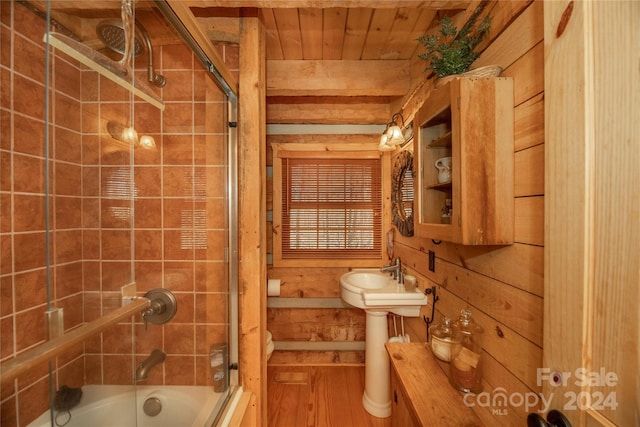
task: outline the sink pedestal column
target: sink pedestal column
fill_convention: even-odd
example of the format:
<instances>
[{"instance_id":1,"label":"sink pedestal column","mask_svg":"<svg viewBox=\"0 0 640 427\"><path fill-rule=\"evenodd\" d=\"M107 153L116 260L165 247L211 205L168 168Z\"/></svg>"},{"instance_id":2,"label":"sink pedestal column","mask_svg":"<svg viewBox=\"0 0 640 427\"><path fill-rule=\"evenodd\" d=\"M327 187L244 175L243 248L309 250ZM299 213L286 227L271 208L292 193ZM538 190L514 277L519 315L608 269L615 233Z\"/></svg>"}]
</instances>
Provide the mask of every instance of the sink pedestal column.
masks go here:
<instances>
[{"instance_id":1,"label":"sink pedestal column","mask_svg":"<svg viewBox=\"0 0 640 427\"><path fill-rule=\"evenodd\" d=\"M366 309L365 363L365 389L362 400L365 410L372 415L381 418L389 417L391 413L390 380L390 364L388 356L384 346L388 339L387 312Z\"/></svg>"}]
</instances>

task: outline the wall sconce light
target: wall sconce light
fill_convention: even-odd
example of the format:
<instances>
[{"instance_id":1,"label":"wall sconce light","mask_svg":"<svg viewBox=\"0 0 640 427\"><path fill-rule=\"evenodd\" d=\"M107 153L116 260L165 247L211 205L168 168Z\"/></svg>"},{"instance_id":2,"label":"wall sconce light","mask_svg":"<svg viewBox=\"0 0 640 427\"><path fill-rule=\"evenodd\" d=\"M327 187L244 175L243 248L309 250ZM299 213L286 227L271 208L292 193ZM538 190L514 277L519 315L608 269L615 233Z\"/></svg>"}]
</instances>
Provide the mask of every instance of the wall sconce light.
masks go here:
<instances>
[{"instance_id":1,"label":"wall sconce light","mask_svg":"<svg viewBox=\"0 0 640 427\"><path fill-rule=\"evenodd\" d=\"M391 122L387 123L385 130L382 135L380 140L379 149L381 151L390 151L395 149L397 145L399 145L403 143L405 139L403 134L402 129L398 124L398 119L400 119L403 127L405 126L404 119L401 113L395 113L392 117Z\"/></svg>"},{"instance_id":2,"label":"wall sconce light","mask_svg":"<svg viewBox=\"0 0 640 427\"><path fill-rule=\"evenodd\" d=\"M126 127L120 123L115 121L109 121L107 124L107 130L112 138L128 144L132 144L135 149L139 147L147 149L152 149L156 147L153 137L144 134L140 139L136 131L133 127Z\"/></svg>"},{"instance_id":3,"label":"wall sconce light","mask_svg":"<svg viewBox=\"0 0 640 427\"><path fill-rule=\"evenodd\" d=\"M395 146L390 145L387 143L388 137L386 133L386 128L385 130L382 134L381 139L380 137L379 151L391 151L395 149Z\"/></svg>"}]
</instances>

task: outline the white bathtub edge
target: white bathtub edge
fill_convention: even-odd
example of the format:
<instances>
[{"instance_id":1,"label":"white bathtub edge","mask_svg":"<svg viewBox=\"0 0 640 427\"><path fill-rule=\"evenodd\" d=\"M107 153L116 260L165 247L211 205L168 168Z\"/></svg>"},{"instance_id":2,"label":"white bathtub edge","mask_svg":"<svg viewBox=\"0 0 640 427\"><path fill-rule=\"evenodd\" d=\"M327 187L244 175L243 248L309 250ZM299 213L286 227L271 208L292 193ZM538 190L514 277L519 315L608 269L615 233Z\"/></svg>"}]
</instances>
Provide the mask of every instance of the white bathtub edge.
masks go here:
<instances>
[{"instance_id":1,"label":"white bathtub edge","mask_svg":"<svg viewBox=\"0 0 640 427\"><path fill-rule=\"evenodd\" d=\"M231 422L234 417L236 410L241 410L244 412L246 409L246 404L244 408L239 408L238 405L243 394L243 390L242 386L238 386L235 390L228 404L224 414L222 418L216 427L231 427Z\"/></svg>"}]
</instances>

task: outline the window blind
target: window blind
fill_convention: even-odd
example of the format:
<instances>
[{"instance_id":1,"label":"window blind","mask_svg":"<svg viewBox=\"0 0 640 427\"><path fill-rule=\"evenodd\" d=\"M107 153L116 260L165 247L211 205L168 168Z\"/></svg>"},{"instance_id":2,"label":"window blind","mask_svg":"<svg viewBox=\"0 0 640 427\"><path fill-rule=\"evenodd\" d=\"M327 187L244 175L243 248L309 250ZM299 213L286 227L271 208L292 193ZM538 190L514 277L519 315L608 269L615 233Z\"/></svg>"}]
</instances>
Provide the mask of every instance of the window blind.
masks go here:
<instances>
[{"instance_id":1,"label":"window blind","mask_svg":"<svg viewBox=\"0 0 640 427\"><path fill-rule=\"evenodd\" d=\"M381 257L382 225L382 200L381 163L380 159L292 158L282 158L282 259L377 259Z\"/></svg>"}]
</instances>

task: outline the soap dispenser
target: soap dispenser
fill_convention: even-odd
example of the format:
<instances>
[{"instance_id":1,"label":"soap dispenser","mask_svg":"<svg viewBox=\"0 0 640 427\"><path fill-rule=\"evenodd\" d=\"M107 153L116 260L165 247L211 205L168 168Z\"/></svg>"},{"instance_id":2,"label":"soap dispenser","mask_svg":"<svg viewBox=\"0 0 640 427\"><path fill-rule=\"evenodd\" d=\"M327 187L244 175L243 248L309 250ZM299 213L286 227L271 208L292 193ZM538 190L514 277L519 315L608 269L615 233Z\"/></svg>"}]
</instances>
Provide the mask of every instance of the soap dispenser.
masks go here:
<instances>
[{"instance_id":1,"label":"soap dispenser","mask_svg":"<svg viewBox=\"0 0 640 427\"><path fill-rule=\"evenodd\" d=\"M481 392L482 388L482 338L484 330L472 318L471 311L467 309L462 310L459 318L452 326L454 336L459 340L460 345L455 348L451 356L450 371L450 383L459 390L464 392L477 394Z\"/></svg>"}]
</instances>

